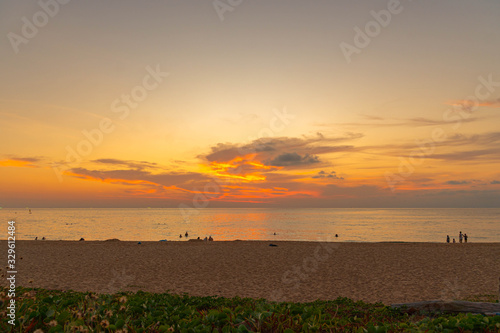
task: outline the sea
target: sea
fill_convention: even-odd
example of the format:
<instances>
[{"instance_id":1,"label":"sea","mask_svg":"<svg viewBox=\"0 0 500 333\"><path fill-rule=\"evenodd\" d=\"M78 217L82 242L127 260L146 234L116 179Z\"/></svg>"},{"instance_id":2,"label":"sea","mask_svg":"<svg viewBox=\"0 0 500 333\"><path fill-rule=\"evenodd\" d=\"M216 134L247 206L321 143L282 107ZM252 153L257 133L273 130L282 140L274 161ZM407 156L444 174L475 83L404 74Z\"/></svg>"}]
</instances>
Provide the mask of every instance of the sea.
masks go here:
<instances>
[{"instance_id":1,"label":"sea","mask_svg":"<svg viewBox=\"0 0 500 333\"><path fill-rule=\"evenodd\" d=\"M469 242L500 242L500 208L448 208L376 209L282 208L208 208L185 210L174 208L155 209L151 208L31 208L2 208L0 212L0 221L4 222L4 227L0 227L0 239L7 239L8 221L15 221L15 235L18 240L40 239L44 236L48 240L103 240L116 238L125 241L186 241L185 232L189 234L188 238L202 238L212 236L214 240L259 240L373 242L445 242L447 234L458 242L458 235L460 231L467 234Z\"/></svg>"}]
</instances>

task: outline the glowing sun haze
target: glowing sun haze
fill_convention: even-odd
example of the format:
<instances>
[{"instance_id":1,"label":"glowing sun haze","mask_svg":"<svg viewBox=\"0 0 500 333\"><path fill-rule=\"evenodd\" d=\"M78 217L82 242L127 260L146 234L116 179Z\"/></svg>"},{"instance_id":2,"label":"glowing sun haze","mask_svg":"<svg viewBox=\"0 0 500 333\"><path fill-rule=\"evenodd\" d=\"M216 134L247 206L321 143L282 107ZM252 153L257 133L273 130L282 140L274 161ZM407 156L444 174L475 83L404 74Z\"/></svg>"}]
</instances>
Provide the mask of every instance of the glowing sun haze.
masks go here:
<instances>
[{"instance_id":1,"label":"glowing sun haze","mask_svg":"<svg viewBox=\"0 0 500 333\"><path fill-rule=\"evenodd\" d=\"M490 0L396 1L233 1L231 6L228 1L69 1L44 0L40 1L4 1L0 6L0 74L0 207L171 207L186 206L222 207L500 207L500 19L500 2ZM42 4L59 4L45 24L40 24ZM27 24L34 25L37 31L26 37Z\"/></svg>"}]
</instances>

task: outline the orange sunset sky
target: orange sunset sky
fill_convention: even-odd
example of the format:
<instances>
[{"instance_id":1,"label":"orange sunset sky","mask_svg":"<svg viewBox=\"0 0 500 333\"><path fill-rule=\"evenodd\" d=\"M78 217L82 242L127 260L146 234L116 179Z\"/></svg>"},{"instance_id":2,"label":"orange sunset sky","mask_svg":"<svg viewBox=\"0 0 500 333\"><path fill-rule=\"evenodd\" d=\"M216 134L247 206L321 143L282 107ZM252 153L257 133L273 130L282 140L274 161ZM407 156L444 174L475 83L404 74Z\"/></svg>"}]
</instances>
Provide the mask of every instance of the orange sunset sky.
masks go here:
<instances>
[{"instance_id":1,"label":"orange sunset sky","mask_svg":"<svg viewBox=\"0 0 500 333\"><path fill-rule=\"evenodd\" d=\"M0 4L0 143L0 207L178 207L181 203L190 207L500 207L500 3L491 0L395 1L205 1L5 1Z\"/></svg>"}]
</instances>

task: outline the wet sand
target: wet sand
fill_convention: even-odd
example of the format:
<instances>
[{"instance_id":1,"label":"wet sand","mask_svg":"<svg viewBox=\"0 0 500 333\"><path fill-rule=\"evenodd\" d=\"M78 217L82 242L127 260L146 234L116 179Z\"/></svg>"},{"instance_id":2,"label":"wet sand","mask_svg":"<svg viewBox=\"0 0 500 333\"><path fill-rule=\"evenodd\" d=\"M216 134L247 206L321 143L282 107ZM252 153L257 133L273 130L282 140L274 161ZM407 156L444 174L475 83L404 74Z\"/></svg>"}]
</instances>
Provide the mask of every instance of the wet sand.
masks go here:
<instances>
[{"instance_id":1,"label":"wet sand","mask_svg":"<svg viewBox=\"0 0 500 333\"><path fill-rule=\"evenodd\" d=\"M271 242L277 247L270 247L268 241L196 242L144 242L140 245L135 242L111 241L16 241L17 285L54 289L101 292L138 291L185 293L198 296L218 295L228 297L234 296L270 299L276 301L306 301L335 299L340 296L364 301L390 303L440 299L462 299L472 295L489 294L498 295L500 271L500 243L437 244L433 243L327 243L305 242ZM2 249L7 250L7 241L0 241ZM5 276L1 280L0 285L7 286ZM6 275L6 267L2 265L2 275Z\"/></svg>"}]
</instances>

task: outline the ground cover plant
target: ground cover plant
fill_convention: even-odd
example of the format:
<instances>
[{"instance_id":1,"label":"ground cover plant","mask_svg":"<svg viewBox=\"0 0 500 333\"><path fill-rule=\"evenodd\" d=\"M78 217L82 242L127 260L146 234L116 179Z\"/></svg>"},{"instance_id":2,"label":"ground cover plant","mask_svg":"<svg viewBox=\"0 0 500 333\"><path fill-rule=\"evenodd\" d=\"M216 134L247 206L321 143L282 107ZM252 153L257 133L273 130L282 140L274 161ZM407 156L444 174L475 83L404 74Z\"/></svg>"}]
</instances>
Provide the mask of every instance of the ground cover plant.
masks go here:
<instances>
[{"instance_id":1,"label":"ground cover plant","mask_svg":"<svg viewBox=\"0 0 500 333\"><path fill-rule=\"evenodd\" d=\"M142 292L128 293L104 294L25 288L18 287L16 291L16 313L15 326L10 324L9 311L7 307L10 303L7 288L0 288L0 332L189 332L398 332L500 332L500 316L490 316L467 314L451 315L447 314L433 315L420 313L411 315L403 314L380 303L371 304L344 298L328 301L319 301L308 303L270 302L263 299L208 297L198 297L165 293L159 294Z\"/></svg>"}]
</instances>

